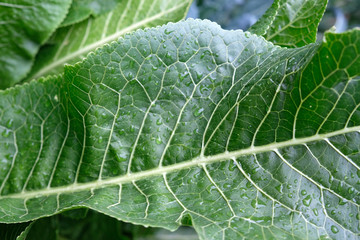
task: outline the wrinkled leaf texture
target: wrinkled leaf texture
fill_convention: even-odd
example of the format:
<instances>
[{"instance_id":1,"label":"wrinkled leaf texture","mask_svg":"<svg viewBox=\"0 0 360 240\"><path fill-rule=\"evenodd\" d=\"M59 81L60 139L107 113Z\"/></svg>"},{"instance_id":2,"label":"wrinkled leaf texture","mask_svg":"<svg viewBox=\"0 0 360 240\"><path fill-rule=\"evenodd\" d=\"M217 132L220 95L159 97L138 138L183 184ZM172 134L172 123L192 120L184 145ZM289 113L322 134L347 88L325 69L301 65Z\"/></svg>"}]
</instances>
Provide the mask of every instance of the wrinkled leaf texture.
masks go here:
<instances>
[{"instance_id":1,"label":"wrinkled leaf texture","mask_svg":"<svg viewBox=\"0 0 360 240\"><path fill-rule=\"evenodd\" d=\"M251 32L260 36L261 36L279 46L292 47L301 47L316 41L317 28L326 8L328 0L274 0L273 4L266 12L249 30Z\"/></svg>"},{"instance_id":2,"label":"wrinkled leaf texture","mask_svg":"<svg viewBox=\"0 0 360 240\"><path fill-rule=\"evenodd\" d=\"M326 33L324 43L291 49L278 47L258 36L243 31L226 31L210 21L188 20L152 29L139 30L97 50L80 63L66 67L64 77L50 77L1 92L0 101L1 128L0 221L10 223L27 221L55 214L69 208L84 206L127 222L176 230L184 217L191 217L193 225L201 239L281 238L310 239L329 237L340 239L354 239L359 237L360 165L359 151L360 99L359 67L360 31L354 30L342 34Z\"/></svg>"}]
</instances>

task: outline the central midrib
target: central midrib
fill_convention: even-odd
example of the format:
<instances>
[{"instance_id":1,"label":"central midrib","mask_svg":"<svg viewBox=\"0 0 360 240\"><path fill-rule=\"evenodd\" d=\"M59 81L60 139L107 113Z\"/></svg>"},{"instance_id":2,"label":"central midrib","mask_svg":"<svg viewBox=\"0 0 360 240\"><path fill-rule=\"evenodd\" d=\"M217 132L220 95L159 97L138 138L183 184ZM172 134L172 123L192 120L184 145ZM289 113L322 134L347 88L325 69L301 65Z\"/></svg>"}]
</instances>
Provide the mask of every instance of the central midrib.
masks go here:
<instances>
[{"instance_id":1,"label":"central midrib","mask_svg":"<svg viewBox=\"0 0 360 240\"><path fill-rule=\"evenodd\" d=\"M223 153L211 156L200 156L190 160L168 166L165 166L134 173L112 178L85 183L79 183L65 186L41 189L42 190L28 191L2 196L0 196L0 199L9 198L19 198L28 199L33 197L55 195L82 191L107 187L110 186L128 183L139 180L157 176L190 168L203 164L207 164L232 159L242 156L256 153L269 152L281 148L291 146L304 144L315 141L324 140L331 137L356 131L360 131L360 126L354 126L356 127L344 128L344 129L324 134L319 134L309 137L292 139L287 141L260 146L255 146L235 151Z\"/></svg>"},{"instance_id":2,"label":"central midrib","mask_svg":"<svg viewBox=\"0 0 360 240\"><path fill-rule=\"evenodd\" d=\"M66 63L68 61L77 57L85 54L105 44L116 40L121 36L128 32L130 32L141 27L142 26L148 23L174 11L184 6L188 2L184 2L167 10L140 21L125 28L120 31L116 32L113 34L99 40L91 44L55 61L43 68L35 74L32 78L36 79L37 78L42 76L46 73L52 69L57 67L62 64Z\"/></svg>"}]
</instances>

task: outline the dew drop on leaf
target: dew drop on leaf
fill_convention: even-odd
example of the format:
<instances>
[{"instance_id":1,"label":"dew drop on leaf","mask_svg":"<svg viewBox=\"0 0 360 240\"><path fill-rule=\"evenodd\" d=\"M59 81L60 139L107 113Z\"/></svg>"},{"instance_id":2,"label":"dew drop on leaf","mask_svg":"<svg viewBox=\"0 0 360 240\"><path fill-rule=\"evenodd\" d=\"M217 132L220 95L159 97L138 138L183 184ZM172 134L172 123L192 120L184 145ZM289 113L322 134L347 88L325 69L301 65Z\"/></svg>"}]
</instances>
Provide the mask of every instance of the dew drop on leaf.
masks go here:
<instances>
[{"instance_id":1,"label":"dew drop on leaf","mask_svg":"<svg viewBox=\"0 0 360 240\"><path fill-rule=\"evenodd\" d=\"M3 131L2 134L3 137L9 137L10 134L10 130L7 129Z\"/></svg>"},{"instance_id":2,"label":"dew drop on leaf","mask_svg":"<svg viewBox=\"0 0 360 240\"><path fill-rule=\"evenodd\" d=\"M135 130L134 126L131 126L130 128L130 132L132 132L132 134Z\"/></svg>"},{"instance_id":3,"label":"dew drop on leaf","mask_svg":"<svg viewBox=\"0 0 360 240\"><path fill-rule=\"evenodd\" d=\"M234 163L230 163L229 166L229 168L228 168L230 172L233 172L235 170L236 166Z\"/></svg>"},{"instance_id":4,"label":"dew drop on leaf","mask_svg":"<svg viewBox=\"0 0 360 240\"><path fill-rule=\"evenodd\" d=\"M314 208L313 211L316 217L317 215L318 217L318 209L316 208Z\"/></svg>"},{"instance_id":5,"label":"dew drop on leaf","mask_svg":"<svg viewBox=\"0 0 360 240\"><path fill-rule=\"evenodd\" d=\"M283 193L283 186L284 185L280 184L279 185L274 188L278 191L278 192Z\"/></svg>"},{"instance_id":6,"label":"dew drop on leaf","mask_svg":"<svg viewBox=\"0 0 360 240\"><path fill-rule=\"evenodd\" d=\"M348 190L349 195L350 194L354 193L355 189L353 187L349 187Z\"/></svg>"},{"instance_id":7,"label":"dew drop on leaf","mask_svg":"<svg viewBox=\"0 0 360 240\"><path fill-rule=\"evenodd\" d=\"M312 199L310 195L307 196L307 197L302 200L303 204L306 206L310 206Z\"/></svg>"},{"instance_id":8,"label":"dew drop on leaf","mask_svg":"<svg viewBox=\"0 0 360 240\"><path fill-rule=\"evenodd\" d=\"M254 208L256 208L256 204L257 206L256 201L257 200L252 200L251 202L251 206Z\"/></svg>"},{"instance_id":9,"label":"dew drop on leaf","mask_svg":"<svg viewBox=\"0 0 360 240\"><path fill-rule=\"evenodd\" d=\"M348 202L346 200L340 199L338 204L340 205L344 205Z\"/></svg>"},{"instance_id":10,"label":"dew drop on leaf","mask_svg":"<svg viewBox=\"0 0 360 240\"><path fill-rule=\"evenodd\" d=\"M11 128L13 124L13 119L9 119L11 120L8 120L6 126L8 127L6 128Z\"/></svg>"},{"instance_id":11,"label":"dew drop on leaf","mask_svg":"<svg viewBox=\"0 0 360 240\"><path fill-rule=\"evenodd\" d=\"M339 229L334 225L331 226L331 231L336 234L337 233L339 232Z\"/></svg>"},{"instance_id":12,"label":"dew drop on leaf","mask_svg":"<svg viewBox=\"0 0 360 240\"><path fill-rule=\"evenodd\" d=\"M194 116L197 117L204 111L204 108L200 108L198 109L194 112Z\"/></svg>"}]
</instances>

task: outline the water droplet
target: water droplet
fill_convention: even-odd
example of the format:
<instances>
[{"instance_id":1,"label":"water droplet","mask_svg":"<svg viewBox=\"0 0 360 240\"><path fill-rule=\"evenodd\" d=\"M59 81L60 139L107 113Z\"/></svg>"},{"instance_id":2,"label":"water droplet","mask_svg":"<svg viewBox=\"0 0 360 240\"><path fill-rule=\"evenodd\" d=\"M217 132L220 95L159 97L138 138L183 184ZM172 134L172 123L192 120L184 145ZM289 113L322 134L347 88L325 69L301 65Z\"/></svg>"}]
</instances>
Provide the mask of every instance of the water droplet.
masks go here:
<instances>
[{"instance_id":1,"label":"water droplet","mask_svg":"<svg viewBox=\"0 0 360 240\"><path fill-rule=\"evenodd\" d=\"M173 32L175 31L173 30L165 29L164 32L167 36L168 35Z\"/></svg>"},{"instance_id":2,"label":"water droplet","mask_svg":"<svg viewBox=\"0 0 360 240\"><path fill-rule=\"evenodd\" d=\"M310 206L312 199L310 195L306 195L308 196L302 200L303 204L306 206Z\"/></svg>"},{"instance_id":3,"label":"water droplet","mask_svg":"<svg viewBox=\"0 0 360 240\"><path fill-rule=\"evenodd\" d=\"M336 213L335 209L334 211L333 209L330 213L333 215L337 214Z\"/></svg>"},{"instance_id":4,"label":"water droplet","mask_svg":"<svg viewBox=\"0 0 360 240\"><path fill-rule=\"evenodd\" d=\"M124 135L125 134L125 130L123 129L122 129L118 131L119 136L120 135Z\"/></svg>"},{"instance_id":5,"label":"water droplet","mask_svg":"<svg viewBox=\"0 0 360 240\"><path fill-rule=\"evenodd\" d=\"M155 71L158 69L156 66L152 66L152 70Z\"/></svg>"},{"instance_id":6,"label":"water droplet","mask_svg":"<svg viewBox=\"0 0 360 240\"><path fill-rule=\"evenodd\" d=\"M229 165L229 170L230 172L234 171L237 166L235 166L237 165L231 162Z\"/></svg>"},{"instance_id":7,"label":"water droplet","mask_svg":"<svg viewBox=\"0 0 360 240\"><path fill-rule=\"evenodd\" d=\"M293 193L288 193L288 197L291 198L293 197Z\"/></svg>"},{"instance_id":8,"label":"water droplet","mask_svg":"<svg viewBox=\"0 0 360 240\"><path fill-rule=\"evenodd\" d=\"M172 57L170 53L168 51L165 56L167 58L170 60L172 60Z\"/></svg>"},{"instance_id":9,"label":"water droplet","mask_svg":"<svg viewBox=\"0 0 360 240\"><path fill-rule=\"evenodd\" d=\"M197 117L204 111L204 108L200 108L198 109L194 112L194 116Z\"/></svg>"},{"instance_id":10,"label":"water droplet","mask_svg":"<svg viewBox=\"0 0 360 240\"><path fill-rule=\"evenodd\" d=\"M197 79L201 79L203 77L203 73L201 72L196 72L197 78Z\"/></svg>"},{"instance_id":11,"label":"water droplet","mask_svg":"<svg viewBox=\"0 0 360 240\"><path fill-rule=\"evenodd\" d=\"M166 44L163 44L163 45L164 50L167 46Z\"/></svg>"},{"instance_id":12,"label":"water droplet","mask_svg":"<svg viewBox=\"0 0 360 240\"><path fill-rule=\"evenodd\" d=\"M306 190L302 190L301 193L302 195L306 195L307 193L307 191Z\"/></svg>"},{"instance_id":13,"label":"water droplet","mask_svg":"<svg viewBox=\"0 0 360 240\"><path fill-rule=\"evenodd\" d=\"M347 202L347 200L339 199L339 205L345 205Z\"/></svg>"},{"instance_id":14,"label":"water droplet","mask_svg":"<svg viewBox=\"0 0 360 240\"><path fill-rule=\"evenodd\" d=\"M6 128L11 128L13 124L13 119L9 119L11 120L8 120L6 126L8 127Z\"/></svg>"},{"instance_id":15,"label":"water droplet","mask_svg":"<svg viewBox=\"0 0 360 240\"><path fill-rule=\"evenodd\" d=\"M2 132L2 136L5 137L9 137L10 133L10 130L6 129Z\"/></svg>"},{"instance_id":16,"label":"water droplet","mask_svg":"<svg viewBox=\"0 0 360 240\"><path fill-rule=\"evenodd\" d=\"M245 193L244 193L240 195L241 198L246 200L249 199L248 195Z\"/></svg>"},{"instance_id":17,"label":"water droplet","mask_svg":"<svg viewBox=\"0 0 360 240\"><path fill-rule=\"evenodd\" d=\"M256 208L256 204L257 206L256 200L252 200L251 202L251 206L254 208Z\"/></svg>"},{"instance_id":18,"label":"water droplet","mask_svg":"<svg viewBox=\"0 0 360 240\"><path fill-rule=\"evenodd\" d=\"M354 193L355 189L353 187L349 187L351 188L348 188L348 193L350 194Z\"/></svg>"},{"instance_id":19,"label":"water droplet","mask_svg":"<svg viewBox=\"0 0 360 240\"><path fill-rule=\"evenodd\" d=\"M318 217L318 212L317 208L314 208L313 211L316 217L317 215Z\"/></svg>"},{"instance_id":20,"label":"water droplet","mask_svg":"<svg viewBox=\"0 0 360 240\"><path fill-rule=\"evenodd\" d=\"M127 74L127 78L129 78L129 79L133 78L133 74L134 73L130 72ZM135 80L134 83L136 83Z\"/></svg>"},{"instance_id":21,"label":"water droplet","mask_svg":"<svg viewBox=\"0 0 360 240\"><path fill-rule=\"evenodd\" d=\"M356 219L359 220L360 220L360 214L359 212L356 216Z\"/></svg>"},{"instance_id":22,"label":"water droplet","mask_svg":"<svg viewBox=\"0 0 360 240\"><path fill-rule=\"evenodd\" d=\"M158 145L162 144L162 141L160 137L159 136L156 140L156 142Z\"/></svg>"},{"instance_id":23,"label":"water droplet","mask_svg":"<svg viewBox=\"0 0 360 240\"><path fill-rule=\"evenodd\" d=\"M279 185L274 188L278 191L278 192L283 193L283 186L284 185L280 184Z\"/></svg>"},{"instance_id":24,"label":"water droplet","mask_svg":"<svg viewBox=\"0 0 360 240\"><path fill-rule=\"evenodd\" d=\"M188 72L186 71L182 73L179 73L179 78L181 82L188 74Z\"/></svg>"},{"instance_id":25,"label":"water droplet","mask_svg":"<svg viewBox=\"0 0 360 240\"><path fill-rule=\"evenodd\" d=\"M334 225L331 226L331 231L336 234L337 233L339 232L339 229Z\"/></svg>"},{"instance_id":26,"label":"water droplet","mask_svg":"<svg viewBox=\"0 0 360 240\"><path fill-rule=\"evenodd\" d=\"M102 143L103 142L103 138L100 136L98 140L98 143Z\"/></svg>"},{"instance_id":27,"label":"water droplet","mask_svg":"<svg viewBox=\"0 0 360 240\"><path fill-rule=\"evenodd\" d=\"M131 126L130 128L130 132L134 132L135 130L134 126Z\"/></svg>"},{"instance_id":28,"label":"water droplet","mask_svg":"<svg viewBox=\"0 0 360 240\"><path fill-rule=\"evenodd\" d=\"M156 124L158 125L162 125L162 121L160 117L158 120L157 118Z\"/></svg>"}]
</instances>

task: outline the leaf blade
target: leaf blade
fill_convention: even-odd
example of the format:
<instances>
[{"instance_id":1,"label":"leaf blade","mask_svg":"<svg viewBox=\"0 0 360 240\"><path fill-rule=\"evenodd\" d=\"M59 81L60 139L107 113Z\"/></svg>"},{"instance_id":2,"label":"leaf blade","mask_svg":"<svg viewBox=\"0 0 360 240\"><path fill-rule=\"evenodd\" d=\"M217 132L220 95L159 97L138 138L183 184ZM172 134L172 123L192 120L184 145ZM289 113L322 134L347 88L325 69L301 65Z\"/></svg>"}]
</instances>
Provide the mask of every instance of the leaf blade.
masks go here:
<instances>
[{"instance_id":1,"label":"leaf blade","mask_svg":"<svg viewBox=\"0 0 360 240\"><path fill-rule=\"evenodd\" d=\"M309 1L301 0L276 0L270 8L266 12L249 30L251 32L260 36L261 36L277 45L287 47L301 47L316 41L317 28L324 13L328 0L313 0Z\"/></svg>"},{"instance_id":2,"label":"leaf blade","mask_svg":"<svg viewBox=\"0 0 360 240\"><path fill-rule=\"evenodd\" d=\"M50 215L71 207L85 206L125 221L175 230L181 223L181 219L189 215L195 228L202 239L213 239L247 237L251 238L284 237L303 238L305 228L308 238L344 236L348 238L357 237L356 213L358 209L359 190L357 186L359 162L358 154L359 125L357 109L360 101L356 93L359 88L359 56L348 58L346 52L354 46L358 49L360 32L356 30L342 34L327 33L327 41L320 45L314 44L299 49L286 49L275 46L259 37L238 31L228 32L206 21L190 20L176 24L170 24L162 28L136 32L91 54L82 63L66 68L62 101L69 104L67 117L53 122L65 122L69 118L69 136L73 136L65 146L77 155L70 161L66 160L70 154L61 155L51 185L46 179L36 178L34 184L11 192L1 192L0 202L4 209L0 216L1 221L28 220L44 215ZM348 113L334 125L331 114L339 115L345 108ZM334 56L336 64L318 64L327 56ZM350 74L340 79L336 74L344 69ZM348 41L354 41L342 50L337 45ZM143 51L141 43L149 42L148 51ZM315 108L310 107L312 102L318 102ZM41 88L43 83L32 83ZM348 96L353 96L353 101L348 102ZM317 129L311 128L315 121ZM43 209L38 206L53 207Z\"/></svg>"},{"instance_id":3,"label":"leaf blade","mask_svg":"<svg viewBox=\"0 0 360 240\"><path fill-rule=\"evenodd\" d=\"M192 0L163 1L159 0L153 1L130 0L128 1L121 1L114 10L105 15L98 16L96 19L89 18L85 21L66 28L60 28L49 42L49 46L45 46L39 54L29 79L33 79L50 74L57 74L63 72L63 68L64 64L73 64L85 57L88 53L105 44L116 40L123 35L139 28L152 27L174 21L175 22L184 18ZM69 44L68 39L77 39Z\"/></svg>"},{"instance_id":4,"label":"leaf blade","mask_svg":"<svg viewBox=\"0 0 360 240\"><path fill-rule=\"evenodd\" d=\"M44 1L40 3L33 1L20 1L16 4L11 3L14 1L3 1L0 5L1 16L0 21L0 33L1 37L0 44L1 48L0 61L0 89L5 88L13 85L22 80L30 70L33 63L34 58L40 47L50 36L60 24L65 17L72 1L68 0L65 1ZM37 19L32 17L37 15Z\"/></svg>"}]
</instances>

